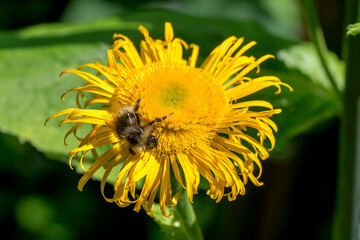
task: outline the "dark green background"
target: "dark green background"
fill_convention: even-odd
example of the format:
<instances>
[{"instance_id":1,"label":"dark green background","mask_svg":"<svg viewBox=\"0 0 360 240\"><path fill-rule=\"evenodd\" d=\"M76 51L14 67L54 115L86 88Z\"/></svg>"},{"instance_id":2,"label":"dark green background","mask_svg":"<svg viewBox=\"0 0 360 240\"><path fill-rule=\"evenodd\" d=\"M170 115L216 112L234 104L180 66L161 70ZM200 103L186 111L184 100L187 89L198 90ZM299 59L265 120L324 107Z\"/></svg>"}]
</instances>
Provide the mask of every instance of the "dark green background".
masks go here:
<instances>
[{"instance_id":1,"label":"dark green background","mask_svg":"<svg viewBox=\"0 0 360 240\"><path fill-rule=\"evenodd\" d=\"M338 138L337 104L332 101L331 93L319 88L320 93L325 92L327 97L307 98L306 91L313 88L310 82L289 80L297 71L299 78L307 76L301 65L307 62L301 58L302 48L298 51L288 51L283 64L269 64L264 72L281 71L282 79L293 86L295 91L291 94L284 89L284 94L295 104L284 110L284 115L274 118L280 122L279 145L274 154L263 163L264 172L261 179L266 184L259 188L247 184L247 194L230 203L225 199L217 204L201 191L195 198L194 206L206 239L329 239L335 195L335 190ZM154 37L163 37L162 15L174 17L175 35L200 45L200 49L206 53L231 34L242 36L242 32L236 32L238 25L251 34L244 39L257 41L260 48L258 54L272 53L276 54L278 50L290 47L308 39L300 2L283 0L271 1L200 0L192 1L133 1L97 0L49 1L41 0L13 1L7 0L0 3L0 49L14 52L18 49L69 43L111 43L111 36L117 29L110 28L69 37L56 37L25 40L15 37L19 28L42 23L63 22L71 24L97 20L111 16L119 16L129 21L145 20L144 15L153 13L153 18L150 22L158 24L150 32ZM171 237L163 234L157 224L142 211L136 213L129 207L122 209L113 204L106 203L99 192L99 181L90 181L81 193L76 188L80 175L59 161L53 161L57 156L48 152L46 156L28 143L26 138L20 141L13 134L21 137L21 133L7 129L6 124L0 127L5 132L0 135L0 182L0 225L4 239L94 239L115 237L123 238L129 234L134 239L167 239ZM342 38L342 1L327 1L318 1L318 10L329 49L336 53L340 53ZM19 125L26 125L27 115L15 113L19 105L11 106ZM201 24L204 34L211 37L211 44L199 32L188 30ZM240 23L233 27L224 27L221 33L212 31L234 21L240 21L246 25ZM1 106L2 118L13 114L8 107ZM135 41L139 41L140 36L133 33L136 26L121 32L139 37ZM307 123L295 124L297 116L306 116ZM7 66L2 62L0 74L6 76ZM13 64L8 61L10 68L17 63L21 69L21 62L15 59ZM156 11L150 9L169 9L175 13ZM261 39L265 30L270 36L266 39ZM58 101L60 96L53 95L53 101ZM285 66L295 71L285 72ZM69 95L67 104L73 104ZM24 85L28 76L23 75Z\"/></svg>"}]
</instances>

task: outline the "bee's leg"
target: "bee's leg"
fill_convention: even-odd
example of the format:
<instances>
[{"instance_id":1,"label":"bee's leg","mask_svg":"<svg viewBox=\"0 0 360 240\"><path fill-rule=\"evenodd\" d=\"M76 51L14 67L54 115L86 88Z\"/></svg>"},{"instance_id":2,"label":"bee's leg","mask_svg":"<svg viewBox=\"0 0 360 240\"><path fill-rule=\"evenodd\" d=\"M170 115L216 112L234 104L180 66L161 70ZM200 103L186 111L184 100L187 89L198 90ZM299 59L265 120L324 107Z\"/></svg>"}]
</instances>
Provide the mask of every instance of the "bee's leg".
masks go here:
<instances>
[{"instance_id":1,"label":"bee's leg","mask_svg":"<svg viewBox=\"0 0 360 240\"><path fill-rule=\"evenodd\" d=\"M129 152L133 155L135 155L136 154L134 150L130 147L129 148Z\"/></svg>"},{"instance_id":2,"label":"bee's leg","mask_svg":"<svg viewBox=\"0 0 360 240\"><path fill-rule=\"evenodd\" d=\"M158 141L162 133L161 131L156 139Z\"/></svg>"},{"instance_id":3,"label":"bee's leg","mask_svg":"<svg viewBox=\"0 0 360 240\"><path fill-rule=\"evenodd\" d=\"M161 118L157 118L148 124L150 125L154 124L156 122L160 122L164 120L168 117L172 115L173 114L175 114L173 112L168 115Z\"/></svg>"},{"instance_id":4,"label":"bee's leg","mask_svg":"<svg viewBox=\"0 0 360 240\"><path fill-rule=\"evenodd\" d=\"M139 105L141 100L140 95L140 90L139 93L139 98L136 103L134 109L135 114L138 125L140 126L140 120L138 114Z\"/></svg>"}]
</instances>

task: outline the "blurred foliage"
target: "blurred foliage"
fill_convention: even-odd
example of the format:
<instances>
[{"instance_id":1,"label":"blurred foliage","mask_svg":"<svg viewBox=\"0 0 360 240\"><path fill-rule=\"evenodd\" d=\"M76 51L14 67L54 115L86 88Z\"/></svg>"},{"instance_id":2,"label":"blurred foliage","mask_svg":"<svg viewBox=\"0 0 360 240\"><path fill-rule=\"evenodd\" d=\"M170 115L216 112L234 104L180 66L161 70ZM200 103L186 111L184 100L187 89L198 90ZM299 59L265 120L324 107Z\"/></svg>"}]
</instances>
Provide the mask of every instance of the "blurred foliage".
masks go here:
<instances>
[{"instance_id":1,"label":"blurred foliage","mask_svg":"<svg viewBox=\"0 0 360 240\"><path fill-rule=\"evenodd\" d=\"M309 234L316 239L328 239L332 204L336 147L330 139L338 137L334 131L334 118L340 112L340 103L322 71L313 44L301 42L304 35L299 2L294 0L170 0L145 1L87 0L58 1L28 0L20 1L8 1L0 4L0 29L17 29L0 31L0 129L4 134L0 135L0 175L5 185L0 188L0 221L7 231L8 239L93 239L110 237L125 229L138 238L159 239L182 239L181 235L165 235L144 213L134 214L131 208L121 209L113 204L108 204L102 199L97 182L88 184L83 192L77 192L76 186L79 176L58 161L48 161L54 159L67 163L67 153L78 144L72 137L68 138L68 146L64 146L63 137L69 126L57 127L58 122L54 120L43 126L45 119L57 111L74 106L73 95L69 94L65 102L60 101L61 94L66 90L83 83L74 76L65 75L59 80L58 75L63 70L77 67L85 63L97 61L106 64L106 50L112 42L113 32L121 33L129 37L137 46L143 36L135 29L141 24L148 28L152 37L163 38L164 21L172 21L175 32L175 36L200 46L199 63L220 43L229 36L245 37L245 43L253 40L259 43L247 53L258 57L269 53L276 56L278 60L269 60L262 65L260 75L276 75L294 88L293 94L284 88L281 95L272 95L276 89L269 89L251 97L269 100L284 113L273 118L278 125L277 144L273 157L264 163L263 179L265 186L257 190L248 185L248 193L231 204L226 201L216 204L202 192L196 197L194 206L206 239L290 239L301 239ZM344 64L330 51L327 56L339 86L343 87ZM174 223L159 216L157 222L165 229ZM301 216L309 218L307 214L312 215L305 232ZM319 172L324 166L320 159L326 159L328 170ZM327 147L319 148L319 141L328 143ZM315 184L309 176L316 176ZM57 21L62 23L44 23Z\"/></svg>"},{"instance_id":2,"label":"blurred foliage","mask_svg":"<svg viewBox=\"0 0 360 240\"><path fill-rule=\"evenodd\" d=\"M100 19L109 16L113 16L136 10L155 9L165 9L185 13L189 15L204 17L223 18L242 20L251 20L260 23L269 31L288 38L299 38L301 35L301 27L300 5L298 1L294 0L242 0L240 1L228 0L144 0L130 1L132 0L73 0L57 1L35 0L21 0L21 1L4 1L0 10L0 29L18 28L32 24L52 21L75 22L82 22ZM17 10L18 14L11 14ZM18 8L20 2L22 7ZM31 12L26 10L31 8Z\"/></svg>"},{"instance_id":3,"label":"blurred foliage","mask_svg":"<svg viewBox=\"0 0 360 240\"><path fill-rule=\"evenodd\" d=\"M38 196L26 196L19 201L15 209L15 216L16 220L20 226L22 228L28 231L33 232L41 231L42 229L46 229L47 226L51 221L53 217L53 207L45 200Z\"/></svg>"}]
</instances>

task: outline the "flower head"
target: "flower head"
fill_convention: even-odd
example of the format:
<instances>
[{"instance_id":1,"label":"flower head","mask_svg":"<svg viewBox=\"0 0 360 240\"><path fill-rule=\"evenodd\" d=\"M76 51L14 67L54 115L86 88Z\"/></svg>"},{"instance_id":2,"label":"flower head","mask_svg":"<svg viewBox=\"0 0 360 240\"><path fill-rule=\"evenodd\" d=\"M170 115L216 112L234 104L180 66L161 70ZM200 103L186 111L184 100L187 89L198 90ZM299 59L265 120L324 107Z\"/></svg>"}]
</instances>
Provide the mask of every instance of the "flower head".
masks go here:
<instances>
[{"instance_id":1,"label":"flower head","mask_svg":"<svg viewBox=\"0 0 360 240\"><path fill-rule=\"evenodd\" d=\"M76 123L65 136L72 134L80 141L80 145L69 153L70 160L79 154L81 166L87 153L92 153L95 160L79 181L78 187L81 191L86 183L96 171L103 167L105 171L101 184L101 191L107 201L117 203L121 208L135 203L134 211L139 211L143 204L149 216L157 193L162 214L166 216L165 206L175 206L180 193L172 192L171 183L173 177L187 192L188 201L193 202L193 195L197 193L201 175L210 184L207 194L218 202L225 196L230 200L234 200L239 194L243 195L245 191L244 185L250 180L254 185L262 185L258 180L262 171L260 159L266 159L275 143L273 131L277 131L277 127L270 117L282 111L274 108L271 103L262 100L240 101L244 97L270 86L275 86L279 94L282 86L290 87L274 76L263 76L252 79L246 75L255 68L259 72L259 65L265 60L274 57L270 54L259 58L245 56L244 53L256 43L251 42L242 46L243 38L230 37L213 50L200 67L196 67L199 47L193 44L189 45L182 40L174 37L173 29L170 23L165 23L165 41L152 39L144 26L138 28L145 38L140 45L140 54L126 35L114 34L115 41L107 53L109 62L106 66L97 62L85 64L77 69L67 70L63 72L76 74L87 81L83 86L68 90L64 95L73 91L77 92L77 108L66 109L51 116L48 120L63 115L67 115L61 123ZM114 184L114 193L112 197L105 197L104 192L105 182L110 172L120 163L122 166ZM92 125L92 130L83 138L78 137L76 133L79 127L86 123ZM84 92L93 93L92 97L81 106L79 98ZM98 71L98 75L94 75L82 70L86 66ZM183 49L192 49L189 59L183 59ZM102 109L87 109L88 105L103 104ZM104 153L98 154L96 149L103 146L110 146ZM141 191L136 195L136 184L143 180ZM256 131L257 137L252 137L247 133L250 128ZM263 145L266 138L272 146L268 149Z\"/></svg>"}]
</instances>

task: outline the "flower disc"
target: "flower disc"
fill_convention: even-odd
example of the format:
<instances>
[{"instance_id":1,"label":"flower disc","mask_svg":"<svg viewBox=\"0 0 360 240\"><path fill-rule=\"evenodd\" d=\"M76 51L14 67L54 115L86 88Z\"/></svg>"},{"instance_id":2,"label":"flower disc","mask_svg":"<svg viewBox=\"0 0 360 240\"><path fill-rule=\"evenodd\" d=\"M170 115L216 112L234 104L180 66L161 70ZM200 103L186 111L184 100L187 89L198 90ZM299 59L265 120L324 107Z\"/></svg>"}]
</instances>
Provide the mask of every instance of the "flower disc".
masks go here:
<instances>
[{"instance_id":1,"label":"flower disc","mask_svg":"<svg viewBox=\"0 0 360 240\"><path fill-rule=\"evenodd\" d=\"M184 151L197 144L206 143L213 138L218 123L227 109L228 104L221 88L213 77L200 69L178 64L154 63L142 67L135 72L131 79L138 86L138 90L130 89L125 89L130 85L120 86L121 92L133 91L131 95L137 95L136 92L140 93L141 100L139 113L149 122L155 119L174 113L165 120L158 124L161 135L158 144L157 153L164 154ZM116 91L112 105L112 110L116 112L126 101L121 95L116 95L120 91Z\"/></svg>"}]
</instances>

